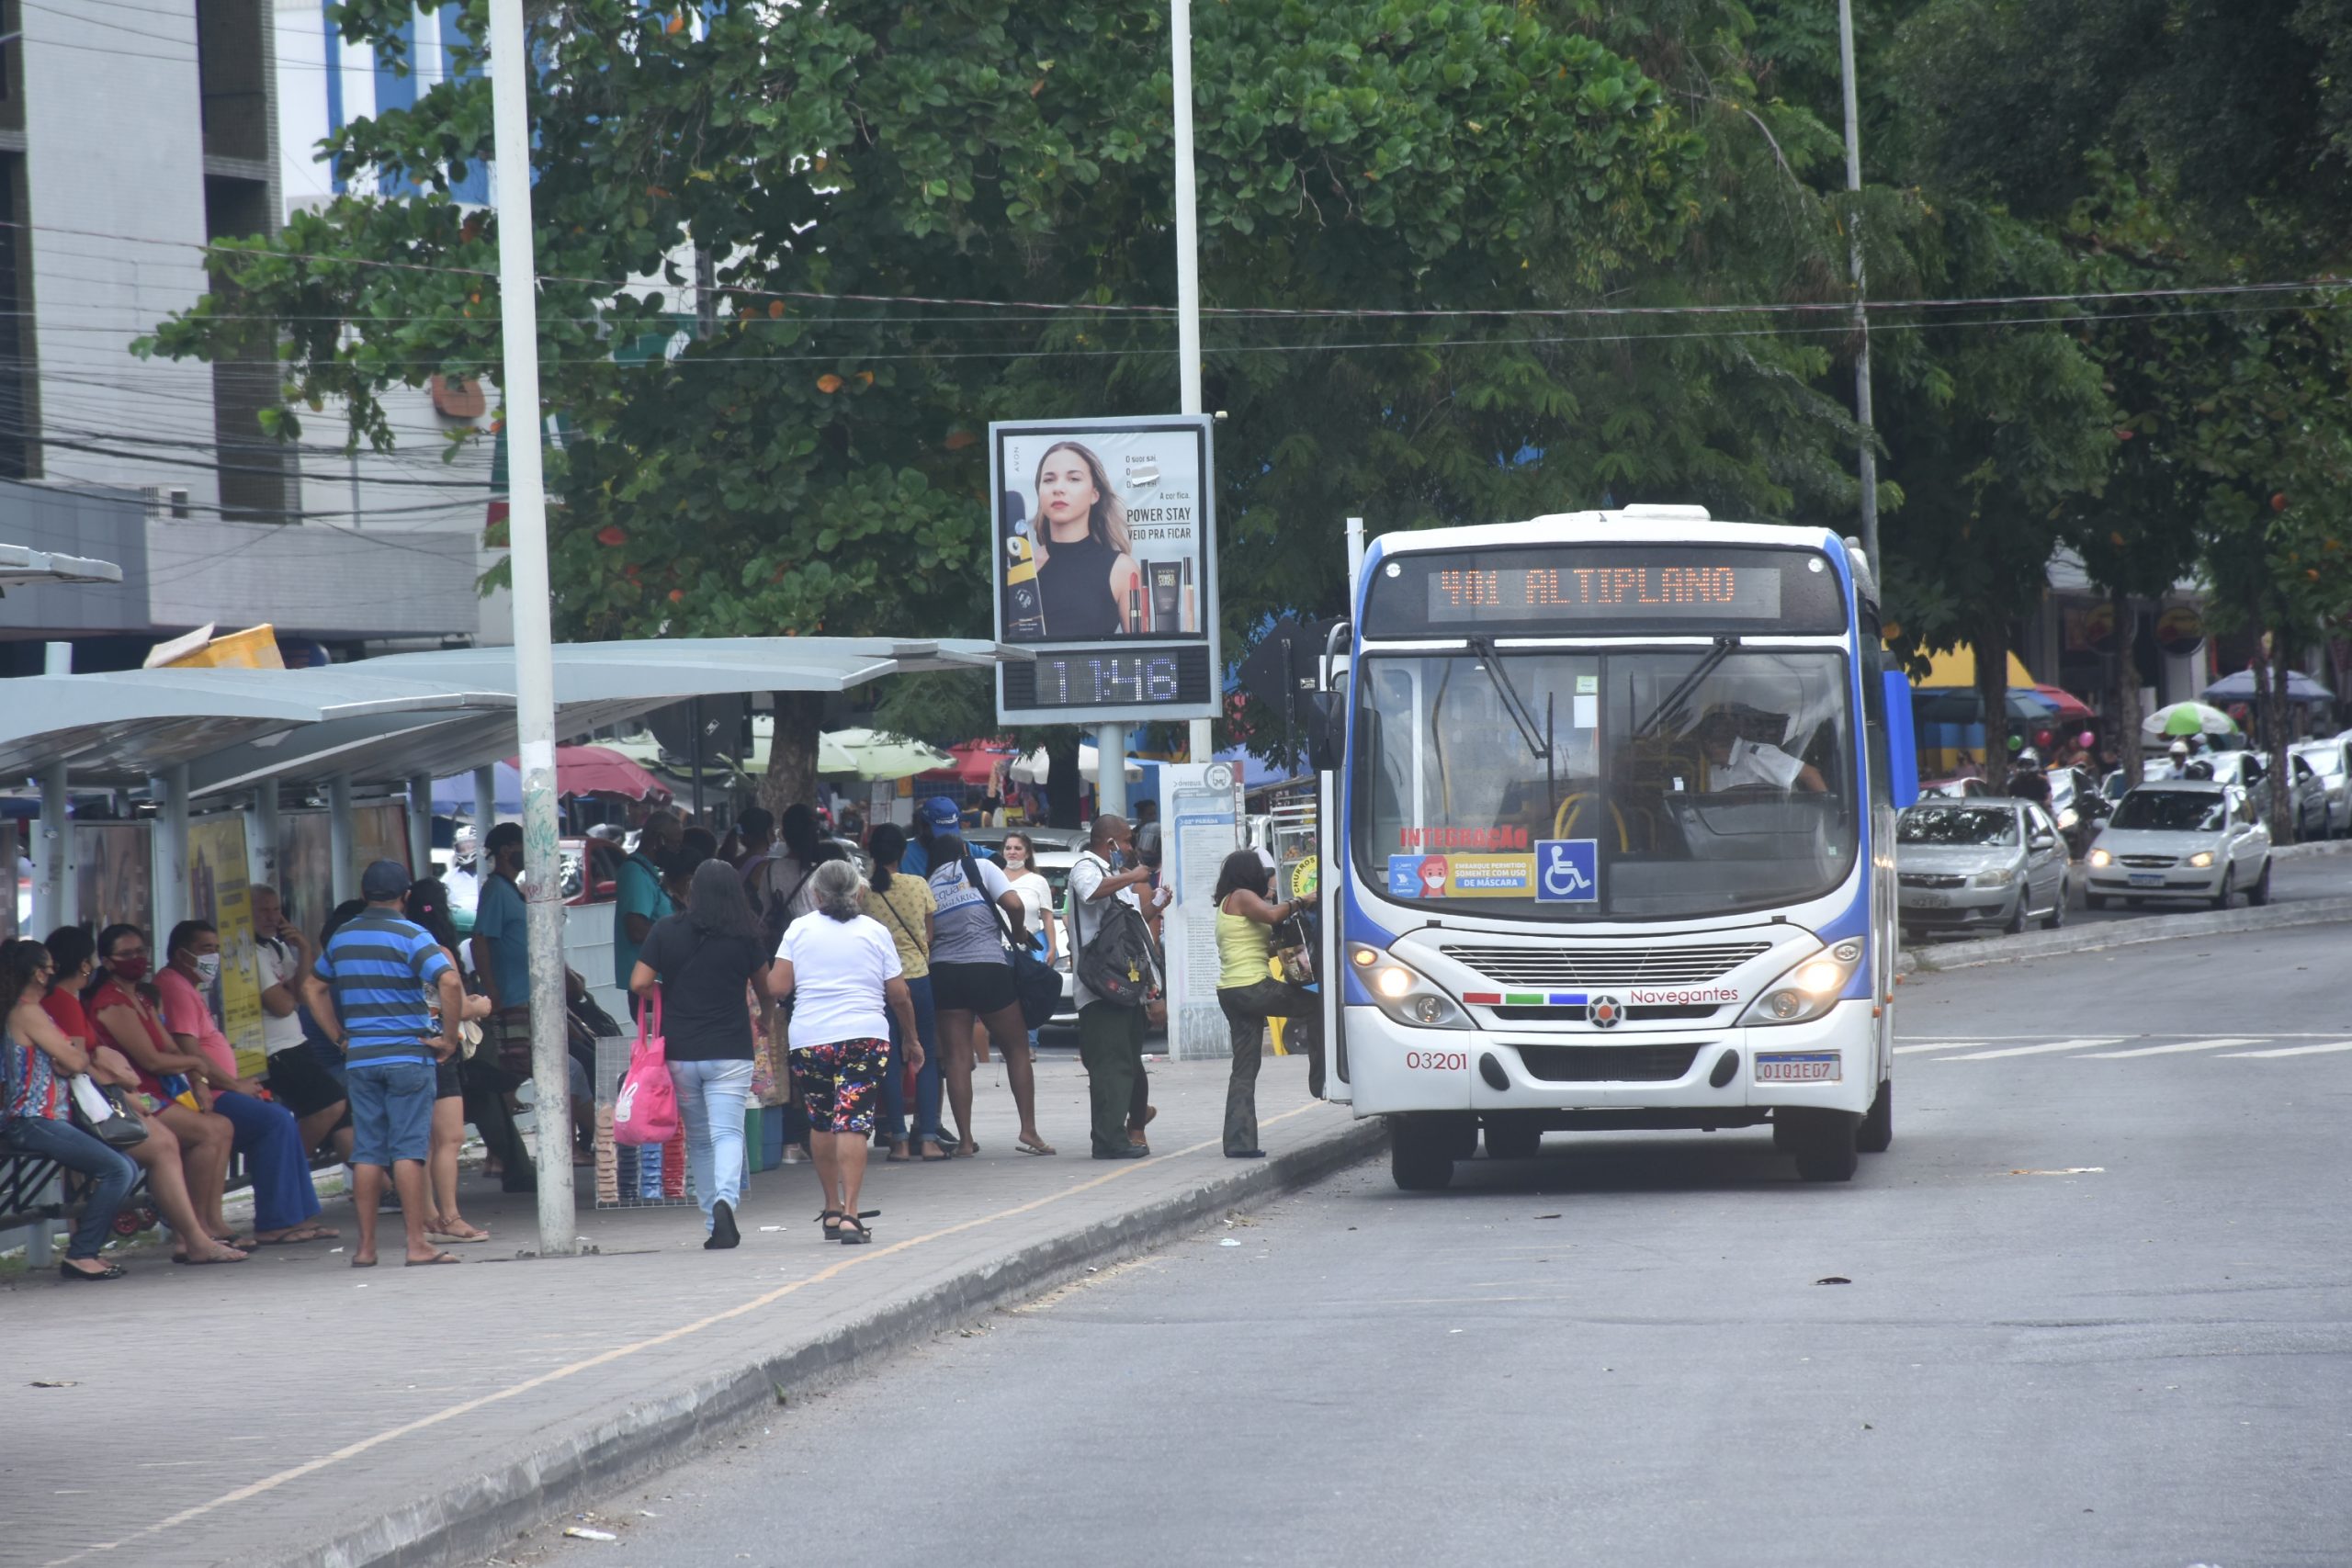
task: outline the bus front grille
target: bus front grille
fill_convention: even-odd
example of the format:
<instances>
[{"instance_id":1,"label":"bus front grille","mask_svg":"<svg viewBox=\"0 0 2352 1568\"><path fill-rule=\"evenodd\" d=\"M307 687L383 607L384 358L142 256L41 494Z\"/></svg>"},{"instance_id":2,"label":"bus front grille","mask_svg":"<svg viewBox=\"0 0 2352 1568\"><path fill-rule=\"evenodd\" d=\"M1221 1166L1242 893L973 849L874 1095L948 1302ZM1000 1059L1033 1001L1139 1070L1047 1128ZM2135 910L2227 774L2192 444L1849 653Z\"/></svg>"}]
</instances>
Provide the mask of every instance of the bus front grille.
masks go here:
<instances>
[{"instance_id":1,"label":"bus front grille","mask_svg":"<svg viewBox=\"0 0 2352 1568\"><path fill-rule=\"evenodd\" d=\"M1695 1043L1590 1046L1520 1045L1516 1048L1530 1076L1552 1083L1674 1082L1687 1076L1701 1046Z\"/></svg>"},{"instance_id":2,"label":"bus front grille","mask_svg":"<svg viewBox=\"0 0 2352 1568\"><path fill-rule=\"evenodd\" d=\"M1710 982L1770 950L1768 942L1753 942L1650 948L1626 947L1535 948L1446 945L1440 952L1502 986L1609 987L1645 985L1686 985Z\"/></svg>"}]
</instances>

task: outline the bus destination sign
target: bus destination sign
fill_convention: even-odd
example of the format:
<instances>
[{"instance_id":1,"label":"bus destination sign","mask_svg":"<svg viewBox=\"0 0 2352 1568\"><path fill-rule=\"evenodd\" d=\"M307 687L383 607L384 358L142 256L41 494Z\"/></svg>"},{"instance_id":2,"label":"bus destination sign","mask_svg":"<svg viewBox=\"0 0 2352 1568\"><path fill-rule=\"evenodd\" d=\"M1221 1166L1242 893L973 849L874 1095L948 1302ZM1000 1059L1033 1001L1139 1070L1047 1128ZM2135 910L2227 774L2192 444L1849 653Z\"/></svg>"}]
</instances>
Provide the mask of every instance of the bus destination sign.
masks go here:
<instances>
[{"instance_id":1,"label":"bus destination sign","mask_svg":"<svg viewBox=\"0 0 2352 1568\"><path fill-rule=\"evenodd\" d=\"M1680 635L1718 627L1752 633L1836 635L1848 626L1843 584L1825 553L1801 548L1627 542L1390 554L1371 572L1362 635L1381 639L1476 633L1488 636Z\"/></svg>"},{"instance_id":2,"label":"bus destination sign","mask_svg":"<svg viewBox=\"0 0 2352 1568\"><path fill-rule=\"evenodd\" d=\"M1573 616L1584 612L1702 618L1777 619L1781 609L1781 573L1775 564L1724 564L1438 568L1428 578L1428 617L1432 626L1526 616Z\"/></svg>"}]
</instances>

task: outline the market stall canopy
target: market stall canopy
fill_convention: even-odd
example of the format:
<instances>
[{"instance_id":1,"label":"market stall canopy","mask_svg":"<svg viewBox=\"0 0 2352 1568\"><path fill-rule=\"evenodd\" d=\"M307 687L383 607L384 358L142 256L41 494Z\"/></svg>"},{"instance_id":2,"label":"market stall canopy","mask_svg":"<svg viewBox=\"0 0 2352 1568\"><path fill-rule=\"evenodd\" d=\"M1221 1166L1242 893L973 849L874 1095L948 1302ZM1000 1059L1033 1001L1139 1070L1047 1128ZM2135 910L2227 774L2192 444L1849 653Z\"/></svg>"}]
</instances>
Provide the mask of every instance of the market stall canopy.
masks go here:
<instances>
[{"instance_id":1,"label":"market stall canopy","mask_svg":"<svg viewBox=\"0 0 2352 1568\"><path fill-rule=\"evenodd\" d=\"M1012 766L1011 776L1015 782L1042 787L1048 783L1050 769L1049 756L1044 749L1038 749L1021 758ZM1090 783L1099 777L1099 750L1093 742L1081 742L1079 752L1079 770L1081 780ZM1140 782L1144 776L1144 764L1134 756L1125 758L1124 772L1127 783Z\"/></svg>"},{"instance_id":2,"label":"market stall canopy","mask_svg":"<svg viewBox=\"0 0 2352 1568\"><path fill-rule=\"evenodd\" d=\"M2207 686L2201 694L2208 703L2240 703L2259 701L2254 672L2249 669L2222 677ZM2335 694L2305 673L2290 671L2288 674L2287 701L2329 703Z\"/></svg>"},{"instance_id":3,"label":"market stall canopy","mask_svg":"<svg viewBox=\"0 0 2352 1568\"><path fill-rule=\"evenodd\" d=\"M967 741L950 747L948 762L930 771L933 773L950 772L962 783L975 786L985 786L991 784L999 765L1014 762L1018 755L1012 746L996 741Z\"/></svg>"},{"instance_id":4,"label":"market stall canopy","mask_svg":"<svg viewBox=\"0 0 2352 1568\"><path fill-rule=\"evenodd\" d=\"M864 782L888 782L949 767L955 759L927 745L871 728L854 728L820 735L816 772L823 777L852 777ZM752 744L741 761L744 772L756 777L766 771L773 731L773 715L752 716Z\"/></svg>"},{"instance_id":5,"label":"market stall canopy","mask_svg":"<svg viewBox=\"0 0 2352 1568\"><path fill-rule=\"evenodd\" d=\"M2035 693L2054 706L2057 717L2064 724L2080 724L2092 722L2097 716L2087 705L2060 686L2047 683L2037 683L2031 688Z\"/></svg>"},{"instance_id":6,"label":"market stall canopy","mask_svg":"<svg viewBox=\"0 0 2352 1568\"><path fill-rule=\"evenodd\" d=\"M556 756L558 795L568 797L593 795L611 795L634 800L668 799L672 791L634 761L608 748L595 745L559 746ZM518 758L507 758L502 766L517 769Z\"/></svg>"},{"instance_id":7,"label":"market stall canopy","mask_svg":"<svg viewBox=\"0 0 2352 1568\"><path fill-rule=\"evenodd\" d=\"M1973 686L1939 689L1921 689L1915 693L1914 716L1920 723L1968 725L1981 723L1984 716L1982 696ZM2007 692L2005 711L2009 720L2025 724L2047 724L2058 718L2057 705L2030 686L2013 686Z\"/></svg>"},{"instance_id":8,"label":"market stall canopy","mask_svg":"<svg viewBox=\"0 0 2352 1568\"><path fill-rule=\"evenodd\" d=\"M2143 723L2142 733L2145 739L2191 736L2198 734L2226 735L2238 733L2238 725L2229 715L2202 703L2182 702L2162 707L2150 714Z\"/></svg>"},{"instance_id":9,"label":"market stall canopy","mask_svg":"<svg viewBox=\"0 0 2352 1568\"><path fill-rule=\"evenodd\" d=\"M1977 660L1972 646L1962 644L1951 649L1929 655L1930 666L1927 675L1915 682L1916 686L1926 688L1973 687L1977 678ZM2026 667L2015 653L2007 655L2007 684L2013 688L2033 689L2036 683Z\"/></svg>"}]
</instances>

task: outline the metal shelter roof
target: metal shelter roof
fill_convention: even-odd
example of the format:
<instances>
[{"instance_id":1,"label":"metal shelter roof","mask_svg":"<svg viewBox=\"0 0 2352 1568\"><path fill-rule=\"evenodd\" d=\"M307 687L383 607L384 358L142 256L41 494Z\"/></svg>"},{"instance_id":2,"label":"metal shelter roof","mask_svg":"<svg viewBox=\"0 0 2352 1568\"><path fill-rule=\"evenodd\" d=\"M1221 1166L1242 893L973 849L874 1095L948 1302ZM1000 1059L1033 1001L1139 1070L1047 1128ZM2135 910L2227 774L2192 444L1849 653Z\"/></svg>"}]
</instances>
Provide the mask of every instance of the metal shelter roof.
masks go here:
<instances>
[{"instance_id":1,"label":"metal shelter roof","mask_svg":"<svg viewBox=\"0 0 2352 1568\"><path fill-rule=\"evenodd\" d=\"M120 585L123 576L122 568L115 562L38 550L24 546L0 544L0 588L42 583Z\"/></svg>"},{"instance_id":2,"label":"metal shelter roof","mask_svg":"<svg viewBox=\"0 0 2352 1568\"><path fill-rule=\"evenodd\" d=\"M0 685L17 700L0 715L0 775L29 773L61 759L87 782L133 783L186 761L191 796L216 794L274 779L308 783L346 773L356 782L397 782L423 773L446 776L514 753L514 666L511 649L467 649L398 655L315 671L164 670L29 678ZM553 650L559 733L572 737L693 696L777 691L845 692L885 675L915 671L984 668L1022 654L989 641L776 637L558 644Z\"/></svg>"}]
</instances>

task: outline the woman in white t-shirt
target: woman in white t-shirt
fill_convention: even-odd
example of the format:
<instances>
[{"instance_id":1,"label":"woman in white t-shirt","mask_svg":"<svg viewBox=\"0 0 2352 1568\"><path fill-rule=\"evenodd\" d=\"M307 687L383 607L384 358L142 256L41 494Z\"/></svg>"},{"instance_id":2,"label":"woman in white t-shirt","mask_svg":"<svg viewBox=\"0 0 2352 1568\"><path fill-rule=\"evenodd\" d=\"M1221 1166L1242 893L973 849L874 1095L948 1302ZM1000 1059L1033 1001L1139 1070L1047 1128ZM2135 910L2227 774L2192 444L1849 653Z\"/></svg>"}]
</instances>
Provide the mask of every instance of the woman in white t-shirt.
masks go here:
<instances>
[{"instance_id":1,"label":"woman in white t-shirt","mask_svg":"<svg viewBox=\"0 0 2352 1568\"><path fill-rule=\"evenodd\" d=\"M820 1219L826 1239L856 1246L871 1239L864 1221L879 1211L860 1211L858 1202L889 1044L890 1019L896 1015L910 1065L919 1069L924 1058L895 941L881 924L863 913L864 886L854 864L839 860L819 865L808 880L815 907L787 926L769 974L771 994L779 1001L794 997L787 1039L792 1073L810 1125L811 1154L824 1190Z\"/></svg>"},{"instance_id":2,"label":"woman in white t-shirt","mask_svg":"<svg viewBox=\"0 0 2352 1568\"><path fill-rule=\"evenodd\" d=\"M1058 1152L1044 1141L1035 1125L1034 1067L1005 935L1008 923L1014 942L1026 941L1027 908L1001 870L991 862L974 860L957 833L940 833L931 844L928 883L936 905L931 967L937 1031L943 1051L947 1096L965 1156L978 1154L972 1119L972 1077L975 1027L984 1028L1002 1056L1021 1123L1017 1150L1045 1156ZM1001 924L1000 908L1012 919Z\"/></svg>"}]
</instances>

